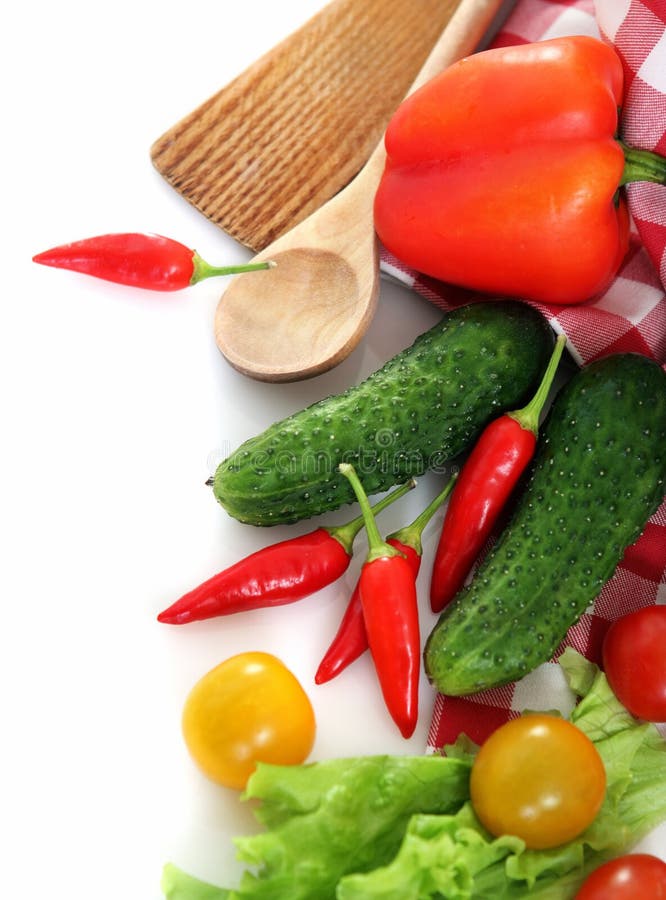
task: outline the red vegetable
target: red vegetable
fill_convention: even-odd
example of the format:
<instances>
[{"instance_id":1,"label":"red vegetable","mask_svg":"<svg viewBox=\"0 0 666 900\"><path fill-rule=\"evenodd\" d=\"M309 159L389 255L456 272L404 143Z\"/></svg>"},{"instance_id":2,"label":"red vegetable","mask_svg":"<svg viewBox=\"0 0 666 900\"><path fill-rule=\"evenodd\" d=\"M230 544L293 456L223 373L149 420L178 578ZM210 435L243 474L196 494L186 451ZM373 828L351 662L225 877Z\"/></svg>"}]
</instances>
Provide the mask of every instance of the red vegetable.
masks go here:
<instances>
[{"instance_id":1,"label":"red vegetable","mask_svg":"<svg viewBox=\"0 0 666 900\"><path fill-rule=\"evenodd\" d=\"M434 561L430 589L430 601L433 612L440 612L458 592L520 477L533 456L536 445L540 414L550 389L566 340L565 335L560 335L541 383L530 403L522 409L502 415L487 426L464 464L447 509Z\"/></svg>"},{"instance_id":2,"label":"red vegetable","mask_svg":"<svg viewBox=\"0 0 666 900\"><path fill-rule=\"evenodd\" d=\"M368 649L368 641L363 615L358 581L346 608L338 630L319 666L315 675L315 683L322 684L334 678ZM386 542L404 555L412 570L415 580L418 575L422 558L421 536L424 529L436 511L448 496L457 476L453 475L444 488L412 523L387 537Z\"/></svg>"},{"instance_id":3,"label":"red vegetable","mask_svg":"<svg viewBox=\"0 0 666 900\"><path fill-rule=\"evenodd\" d=\"M622 856L603 864L590 874L577 894L575 900L666 900L666 862L650 854L635 853Z\"/></svg>"},{"instance_id":4,"label":"red vegetable","mask_svg":"<svg viewBox=\"0 0 666 900\"><path fill-rule=\"evenodd\" d=\"M359 590L368 642L387 709L404 738L410 737L416 727L418 715L418 688L420 669L420 636L415 578L412 568L403 554L381 539L372 511L354 468L349 464L341 464L339 468L352 484L363 513L369 545L369 550L360 575Z\"/></svg>"},{"instance_id":5,"label":"red vegetable","mask_svg":"<svg viewBox=\"0 0 666 900\"><path fill-rule=\"evenodd\" d=\"M279 542L255 552L214 576L183 596L157 617L161 623L180 625L209 618L255 609L283 605L297 601L321 589L339 578L349 566L354 539L365 523L363 516L359 516L345 525L327 528L320 527L304 535ZM415 485L413 480L402 485L379 501L374 508L378 512L403 495Z\"/></svg>"},{"instance_id":6,"label":"red vegetable","mask_svg":"<svg viewBox=\"0 0 666 900\"><path fill-rule=\"evenodd\" d=\"M375 198L375 226L385 247L413 268L441 280L496 295L512 295L557 304L579 303L601 292L615 275L628 249L629 219L621 186L633 180L666 183L666 160L651 152L631 149L617 139L623 84L622 64L612 47L589 36L570 36L533 43L490 49L458 61L404 100L393 116L386 132L387 163Z\"/></svg>"},{"instance_id":7,"label":"red vegetable","mask_svg":"<svg viewBox=\"0 0 666 900\"><path fill-rule=\"evenodd\" d=\"M274 263L266 262L224 267L212 267L194 251L174 240L154 234L136 233L118 233L98 236L66 244L43 252L33 257L34 262L45 265L74 271L117 283L158 291L173 291L185 288L209 277L247 272L272 267Z\"/></svg>"},{"instance_id":8,"label":"red vegetable","mask_svg":"<svg viewBox=\"0 0 666 900\"><path fill-rule=\"evenodd\" d=\"M605 636L602 649L603 665L607 679L613 691L624 706L636 717L654 722L666 722L666 606L655 605L643 608L617 619L610 627Z\"/></svg>"}]
</instances>

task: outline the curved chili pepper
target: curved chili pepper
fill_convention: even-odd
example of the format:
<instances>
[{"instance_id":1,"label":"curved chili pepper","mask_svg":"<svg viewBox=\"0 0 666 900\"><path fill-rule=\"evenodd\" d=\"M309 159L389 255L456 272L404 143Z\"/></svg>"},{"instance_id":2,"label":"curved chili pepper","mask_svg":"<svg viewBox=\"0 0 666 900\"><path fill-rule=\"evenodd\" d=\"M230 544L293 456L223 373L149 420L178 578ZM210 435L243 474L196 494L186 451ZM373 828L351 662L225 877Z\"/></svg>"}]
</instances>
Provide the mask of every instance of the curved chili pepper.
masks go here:
<instances>
[{"instance_id":1,"label":"curved chili pepper","mask_svg":"<svg viewBox=\"0 0 666 900\"><path fill-rule=\"evenodd\" d=\"M465 462L446 511L433 565L430 592L430 601L433 612L439 613L458 592L520 477L533 456L536 445L540 415L549 392L566 340L565 335L560 335L540 385L531 401L523 409L502 415L487 426Z\"/></svg>"},{"instance_id":2,"label":"curved chili pepper","mask_svg":"<svg viewBox=\"0 0 666 900\"><path fill-rule=\"evenodd\" d=\"M390 120L386 133L387 163L375 197L375 224L379 238L388 250L412 268L446 282L495 295L516 296L554 304L578 304L605 290L628 251L630 224L622 185L634 180L666 184L666 159L650 151L629 148L617 138L623 97L623 66L613 47L591 36L573 35L536 42L488 49L456 62L404 100Z\"/></svg>"},{"instance_id":3,"label":"curved chili pepper","mask_svg":"<svg viewBox=\"0 0 666 900\"><path fill-rule=\"evenodd\" d=\"M270 268L276 264L270 261L223 267L214 267L205 262L195 251L172 239L149 233L115 233L92 237L56 247L35 255L33 261L40 264L74 271L117 283L157 291L173 291L185 288L209 277L241 273Z\"/></svg>"},{"instance_id":4,"label":"curved chili pepper","mask_svg":"<svg viewBox=\"0 0 666 900\"><path fill-rule=\"evenodd\" d=\"M368 642L358 581L349 601L337 632L320 663L314 678L316 684L322 684L333 679L368 649ZM388 536L386 542L404 555L412 570L415 580L418 576L422 558L422 548L421 537L424 529L434 514L450 493L457 476L454 473L443 489L412 523Z\"/></svg>"},{"instance_id":5,"label":"curved chili pepper","mask_svg":"<svg viewBox=\"0 0 666 900\"><path fill-rule=\"evenodd\" d=\"M320 527L304 535L282 541L256 551L230 567L217 574L186 594L156 617L162 623L180 625L209 618L255 609L289 604L316 592L339 578L349 566L354 539L365 523L362 514L344 525L329 528ZM416 482L412 479L381 499L374 507L375 511L380 511L410 490Z\"/></svg>"},{"instance_id":6,"label":"curved chili pepper","mask_svg":"<svg viewBox=\"0 0 666 900\"><path fill-rule=\"evenodd\" d=\"M369 550L359 578L359 590L368 642L386 706L404 738L409 738L413 733L418 719L418 689L420 670L420 635L415 577L411 565L400 551L381 539L375 519L362 486L352 465L344 462L338 470L349 479L362 509L369 545Z\"/></svg>"}]
</instances>

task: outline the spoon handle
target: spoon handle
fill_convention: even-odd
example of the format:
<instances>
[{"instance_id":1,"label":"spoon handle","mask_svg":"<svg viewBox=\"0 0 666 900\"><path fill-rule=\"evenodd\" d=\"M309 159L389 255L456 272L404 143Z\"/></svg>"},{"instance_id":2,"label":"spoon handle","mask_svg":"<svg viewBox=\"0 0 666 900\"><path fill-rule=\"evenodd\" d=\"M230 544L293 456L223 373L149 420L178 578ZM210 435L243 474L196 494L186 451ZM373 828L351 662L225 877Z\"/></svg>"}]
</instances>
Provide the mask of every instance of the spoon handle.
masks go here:
<instances>
[{"instance_id":1,"label":"spoon handle","mask_svg":"<svg viewBox=\"0 0 666 900\"><path fill-rule=\"evenodd\" d=\"M457 60L473 52L479 45L503 5L504 0L461 0L461 2L435 45L408 91L408 95L412 93Z\"/></svg>"},{"instance_id":2,"label":"spoon handle","mask_svg":"<svg viewBox=\"0 0 666 900\"><path fill-rule=\"evenodd\" d=\"M215 318L216 345L236 369L259 380L278 382L295 381L325 372L346 358L366 332L376 308L380 277L379 244L374 227L374 198L384 170L386 155L382 138L360 173L338 194L259 253L254 259L273 259L278 265L270 271L234 280L221 298ZM505 0L461 0L410 92L451 64L477 49Z\"/></svg>"},{"instance_id":3,"label":"spoon handle","mask_svg":"<svg viewBox=\"0 0 666 900\"><path fill-rule=\"evenodd\" d=\"M434 46L406 96L412 93L457 60L473 52L478 47L506 0L462 0ZM352 183L358 197L365 197L366 212L371 214L375 192L381 178L386 159L384 142L382 138ZM357 216L359 211L357 206L355 212Z\"/></svg>"}]
</instances>

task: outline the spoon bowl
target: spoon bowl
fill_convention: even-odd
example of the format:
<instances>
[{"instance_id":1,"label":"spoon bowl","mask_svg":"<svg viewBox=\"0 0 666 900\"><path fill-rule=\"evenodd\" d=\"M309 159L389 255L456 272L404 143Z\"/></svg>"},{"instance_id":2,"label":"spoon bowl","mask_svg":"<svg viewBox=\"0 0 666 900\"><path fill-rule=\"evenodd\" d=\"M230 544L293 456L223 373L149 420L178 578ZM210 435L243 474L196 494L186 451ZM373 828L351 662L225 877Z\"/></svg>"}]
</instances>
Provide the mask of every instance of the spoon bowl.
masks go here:
<instances>
[{"instance_id":1,"label":"spoon bowl","mask_svg":"<svg viewBox=\"0 0 666 900\"><path fill-rule=\"evenodd\" d=\"M300 379L311 377L340 362L352 349L372 318L378 292L377 278L360 285L357 271L349 262L337 253L319 248L298 246L270 254L277 267L263 271L263 284L250 285L247 280L240 280L232 293L232 302L224 305L218 315L217 341L225 356L238 370L256 378L277 381L293 380L295 371ZM235 339L229 344L224 339L230 332ZM251 358L244 355L244 347L250 348ZM255 302L260 294L263 302ZM257 352L258 347L262 348L261 356Z\"/></svg>"},{"instance_id":2,"label":"spoon bowl","mask_svg":"<svg viewBox=\"0 0 666 900\"><path fill-rule=\"evenodd\" d=\"M345 359L365 334L375 311L379 289L379 249L373 222L374 197L384 168L385 152L382 140L365 165L346 188L259 253L254 260L272 259L275 267L233 279L222 296L215 317L215 336L219 349L234 368L255 379L273 382L299 381L327 371ZM474 51L501 6L501 0L462 0L411 88L410 93L456 60Z\"/></svg>"},{"instance_id":3,"label":"spoon bowl","mask_svg":"<svg viewBox=\"0 0 666 900\"><path fill-rule=\"evenodd\" d=\"M254 259L272 259L275 267L254 273L252 279L237 278L229 285L218 306L215 321L216 341L222 353L237 370L256 379L276 382L299 380L315 376L337 365L352 351L367 329L375 311L379 289L379 249L372 222L372 192L362 187L371 170L366 165L360 178L353 182L353 191L344 191L325 205L325 215L316 213L274 242Z\"/></svg>"}]
</instances>

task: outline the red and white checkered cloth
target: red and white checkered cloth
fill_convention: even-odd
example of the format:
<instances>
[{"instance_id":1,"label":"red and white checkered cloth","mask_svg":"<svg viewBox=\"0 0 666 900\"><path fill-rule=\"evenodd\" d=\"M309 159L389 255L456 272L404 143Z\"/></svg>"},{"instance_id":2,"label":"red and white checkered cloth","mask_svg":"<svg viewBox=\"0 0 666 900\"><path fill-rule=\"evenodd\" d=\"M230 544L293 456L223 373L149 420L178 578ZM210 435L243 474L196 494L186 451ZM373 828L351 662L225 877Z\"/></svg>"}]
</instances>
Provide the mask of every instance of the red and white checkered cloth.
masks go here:
<instances>
[{"instance_id":1,"label":"red and white checkered cloth","mask_svg":"<svg viewBox=\"0 0 666 900\"><path fill-rule=\"evenodd\" d=\"M666 501L652 518L640 539L627 551L613 578L567 637L552 662L545 664L517 683L464 698L437 697L426 749L433 750L453 741L462 731L479 744L493 729L526 709L559 709L566 714L574 703L555 660L568 644L599 664L601 643L610 622L630 611L649 604L666 603ZM522 43L579 33L599 36L613 44L622 60L625 74L625 101L622 114L622 136L629 145L666 155L666 0L520 0L494 40L493 46ZM559 307L534 304L546 315L556 331L567 333L569 350L579 365L614 352L637 351L666 364L666 187L639 182L628 187L628 200L633 222L630 252L612 285L602 297L581 306ZM448 309L470 295L416 274L385 252L382 263L384 270L405 283L442 309Z\"/></svg>"}]
</instances>

